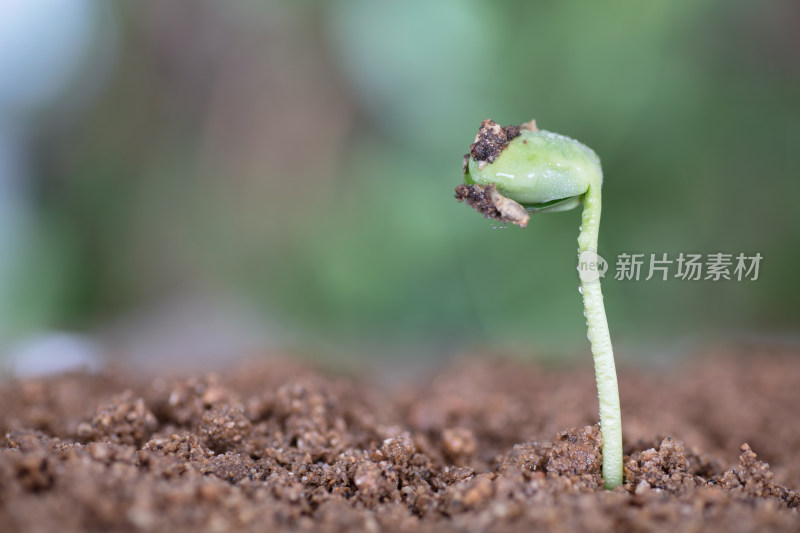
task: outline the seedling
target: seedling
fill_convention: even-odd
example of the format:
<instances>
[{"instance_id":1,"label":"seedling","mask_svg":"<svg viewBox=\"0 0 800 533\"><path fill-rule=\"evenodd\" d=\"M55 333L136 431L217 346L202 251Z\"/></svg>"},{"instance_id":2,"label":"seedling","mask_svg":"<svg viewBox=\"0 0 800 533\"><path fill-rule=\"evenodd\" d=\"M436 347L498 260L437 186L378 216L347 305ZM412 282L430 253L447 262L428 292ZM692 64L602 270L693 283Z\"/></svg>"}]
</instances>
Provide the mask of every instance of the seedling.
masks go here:
<instances>
[{"instance_id":1,"label":"seedling","mask_svg":"<svg viewBox=\"0 0 800 533\"><path fill-rule=\"evenodd\" d=\"M468 154L464 156L464 183L456 188L456 198L472 206L486 217L526 227L530 219L530 214L565 211L583 204L582 222L578 239L579 269L589 339L594 360L599 400L600 423L603 440L603 462L602 473L606 490L622 484L622 450L621 417L616 371L599 278L597 248L601 208L602 173L599 158L590 148L568 137L537 129L535 120L518 126L503 127L490 120L484 120Z\"/></svg>"}]
</instances>

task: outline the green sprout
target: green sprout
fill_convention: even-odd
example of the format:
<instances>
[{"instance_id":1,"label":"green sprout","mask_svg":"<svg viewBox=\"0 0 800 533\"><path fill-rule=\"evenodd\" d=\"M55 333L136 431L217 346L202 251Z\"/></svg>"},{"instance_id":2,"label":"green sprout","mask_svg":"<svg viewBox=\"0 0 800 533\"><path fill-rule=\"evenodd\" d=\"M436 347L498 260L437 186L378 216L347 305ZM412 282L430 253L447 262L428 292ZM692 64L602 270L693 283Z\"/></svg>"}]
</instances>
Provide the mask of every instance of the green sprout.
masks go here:
<instances>
[{"instance_id":1,"label":"green sprout","mask_svg":"<svg viewBox=\"0 0 800 533\"><path fill-rule=\"evenodd\" d=\"M464 156L464 183L456 188L456 198L472 206L486 217L512 223L524 228L530 220L530 213L543 213L569 210L583 203L582 220L578 240L580 288L583 298L589 339L594 360L599 400L600 423L603 442L603 460L602 473L605 489L612 489L621 484L623 480L621 415L615 365L599 277L597 248L601 209L602 172L599 159L590 148L568 137L538 129L534 121L517 126L502 127L491 120L484 120L468 155Z\"/></svg>"}]
</instances>

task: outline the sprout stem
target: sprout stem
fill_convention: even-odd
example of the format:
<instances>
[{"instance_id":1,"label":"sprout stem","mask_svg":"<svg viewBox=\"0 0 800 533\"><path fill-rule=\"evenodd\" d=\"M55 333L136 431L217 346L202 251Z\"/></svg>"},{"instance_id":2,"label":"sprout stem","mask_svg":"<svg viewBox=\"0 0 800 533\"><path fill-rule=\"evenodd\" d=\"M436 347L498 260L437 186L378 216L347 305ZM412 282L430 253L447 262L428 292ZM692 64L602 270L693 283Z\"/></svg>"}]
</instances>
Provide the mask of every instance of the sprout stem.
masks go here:
<instances>
[{"instance_id":1,"label":"sprout stem","mask_svg":"<svg viewBox=\"0 0 800 533\"><path fill-rule=\"evenodd\" d=\"M600 278L590 281L582 281L581 287L584 303L589 339L594 360L599 401L599 409L601 432L603 440L603 460L602 473L605 488L611 490L623 482L621 413L618 386L614 359L601 288ZM587 251L596 253L601 212L601 189L599 180L589 186L584 198L581 229L578 240L580 253Z\"/></svg>"}]
</instances>

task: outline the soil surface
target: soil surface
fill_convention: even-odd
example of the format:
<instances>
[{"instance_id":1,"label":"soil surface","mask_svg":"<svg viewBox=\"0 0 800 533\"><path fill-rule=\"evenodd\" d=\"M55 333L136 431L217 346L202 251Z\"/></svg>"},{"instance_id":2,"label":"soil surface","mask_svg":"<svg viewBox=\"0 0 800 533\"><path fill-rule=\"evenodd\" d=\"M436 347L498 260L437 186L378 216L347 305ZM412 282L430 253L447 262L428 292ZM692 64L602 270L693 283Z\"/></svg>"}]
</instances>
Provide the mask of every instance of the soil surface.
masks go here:
<instances>
[{"instance_id":1,"label":"soil surface","mask_svg":"<svg viewBox=\"0 0 800 533\"><path fill-rule=\"evenodd\" d=\"M594 383L590 362L578 369L544 369L529 363L493 358L461 359L428 376L396 384L323 372L285 358L270 358L237 366L218 373L183 377L142 377L118 370L3 383L0 389L0 526L3 531L533 531L800 531L800 362L800 354L774 348L741 348L734 354L706 355L669 372L624 369L621 374L626 484L613 491L602 491L600 444Z\"/></svg>"}]
</instances>

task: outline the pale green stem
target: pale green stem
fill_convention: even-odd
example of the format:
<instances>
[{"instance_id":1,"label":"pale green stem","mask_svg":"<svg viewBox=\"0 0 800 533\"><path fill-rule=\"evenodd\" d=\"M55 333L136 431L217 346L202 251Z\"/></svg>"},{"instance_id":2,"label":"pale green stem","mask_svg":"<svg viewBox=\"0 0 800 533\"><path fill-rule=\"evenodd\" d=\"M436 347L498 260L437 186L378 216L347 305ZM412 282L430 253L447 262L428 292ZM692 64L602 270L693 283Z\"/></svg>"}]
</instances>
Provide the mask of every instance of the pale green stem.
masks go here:
<instances>
[{"instance_id":1,"label":"pale green stem","mask_svg":"<svg viewBox=\"0 0 800 533\"><path fill-rule=\"evenodd\" d=\"M599 278L581 283L581 291L583 296L589 339L594 360L599 400L599 410L601 431L603 442L603 461L602 472L605 488L611 490L623 482L623 469L621 415L618 386L614 358L603 300ZM601 212L601 189L599 181L590 185L585 195L581 229L579 237L579 253L586 251L597 252L598 237Z\"/></svg>"}]
</instances>

